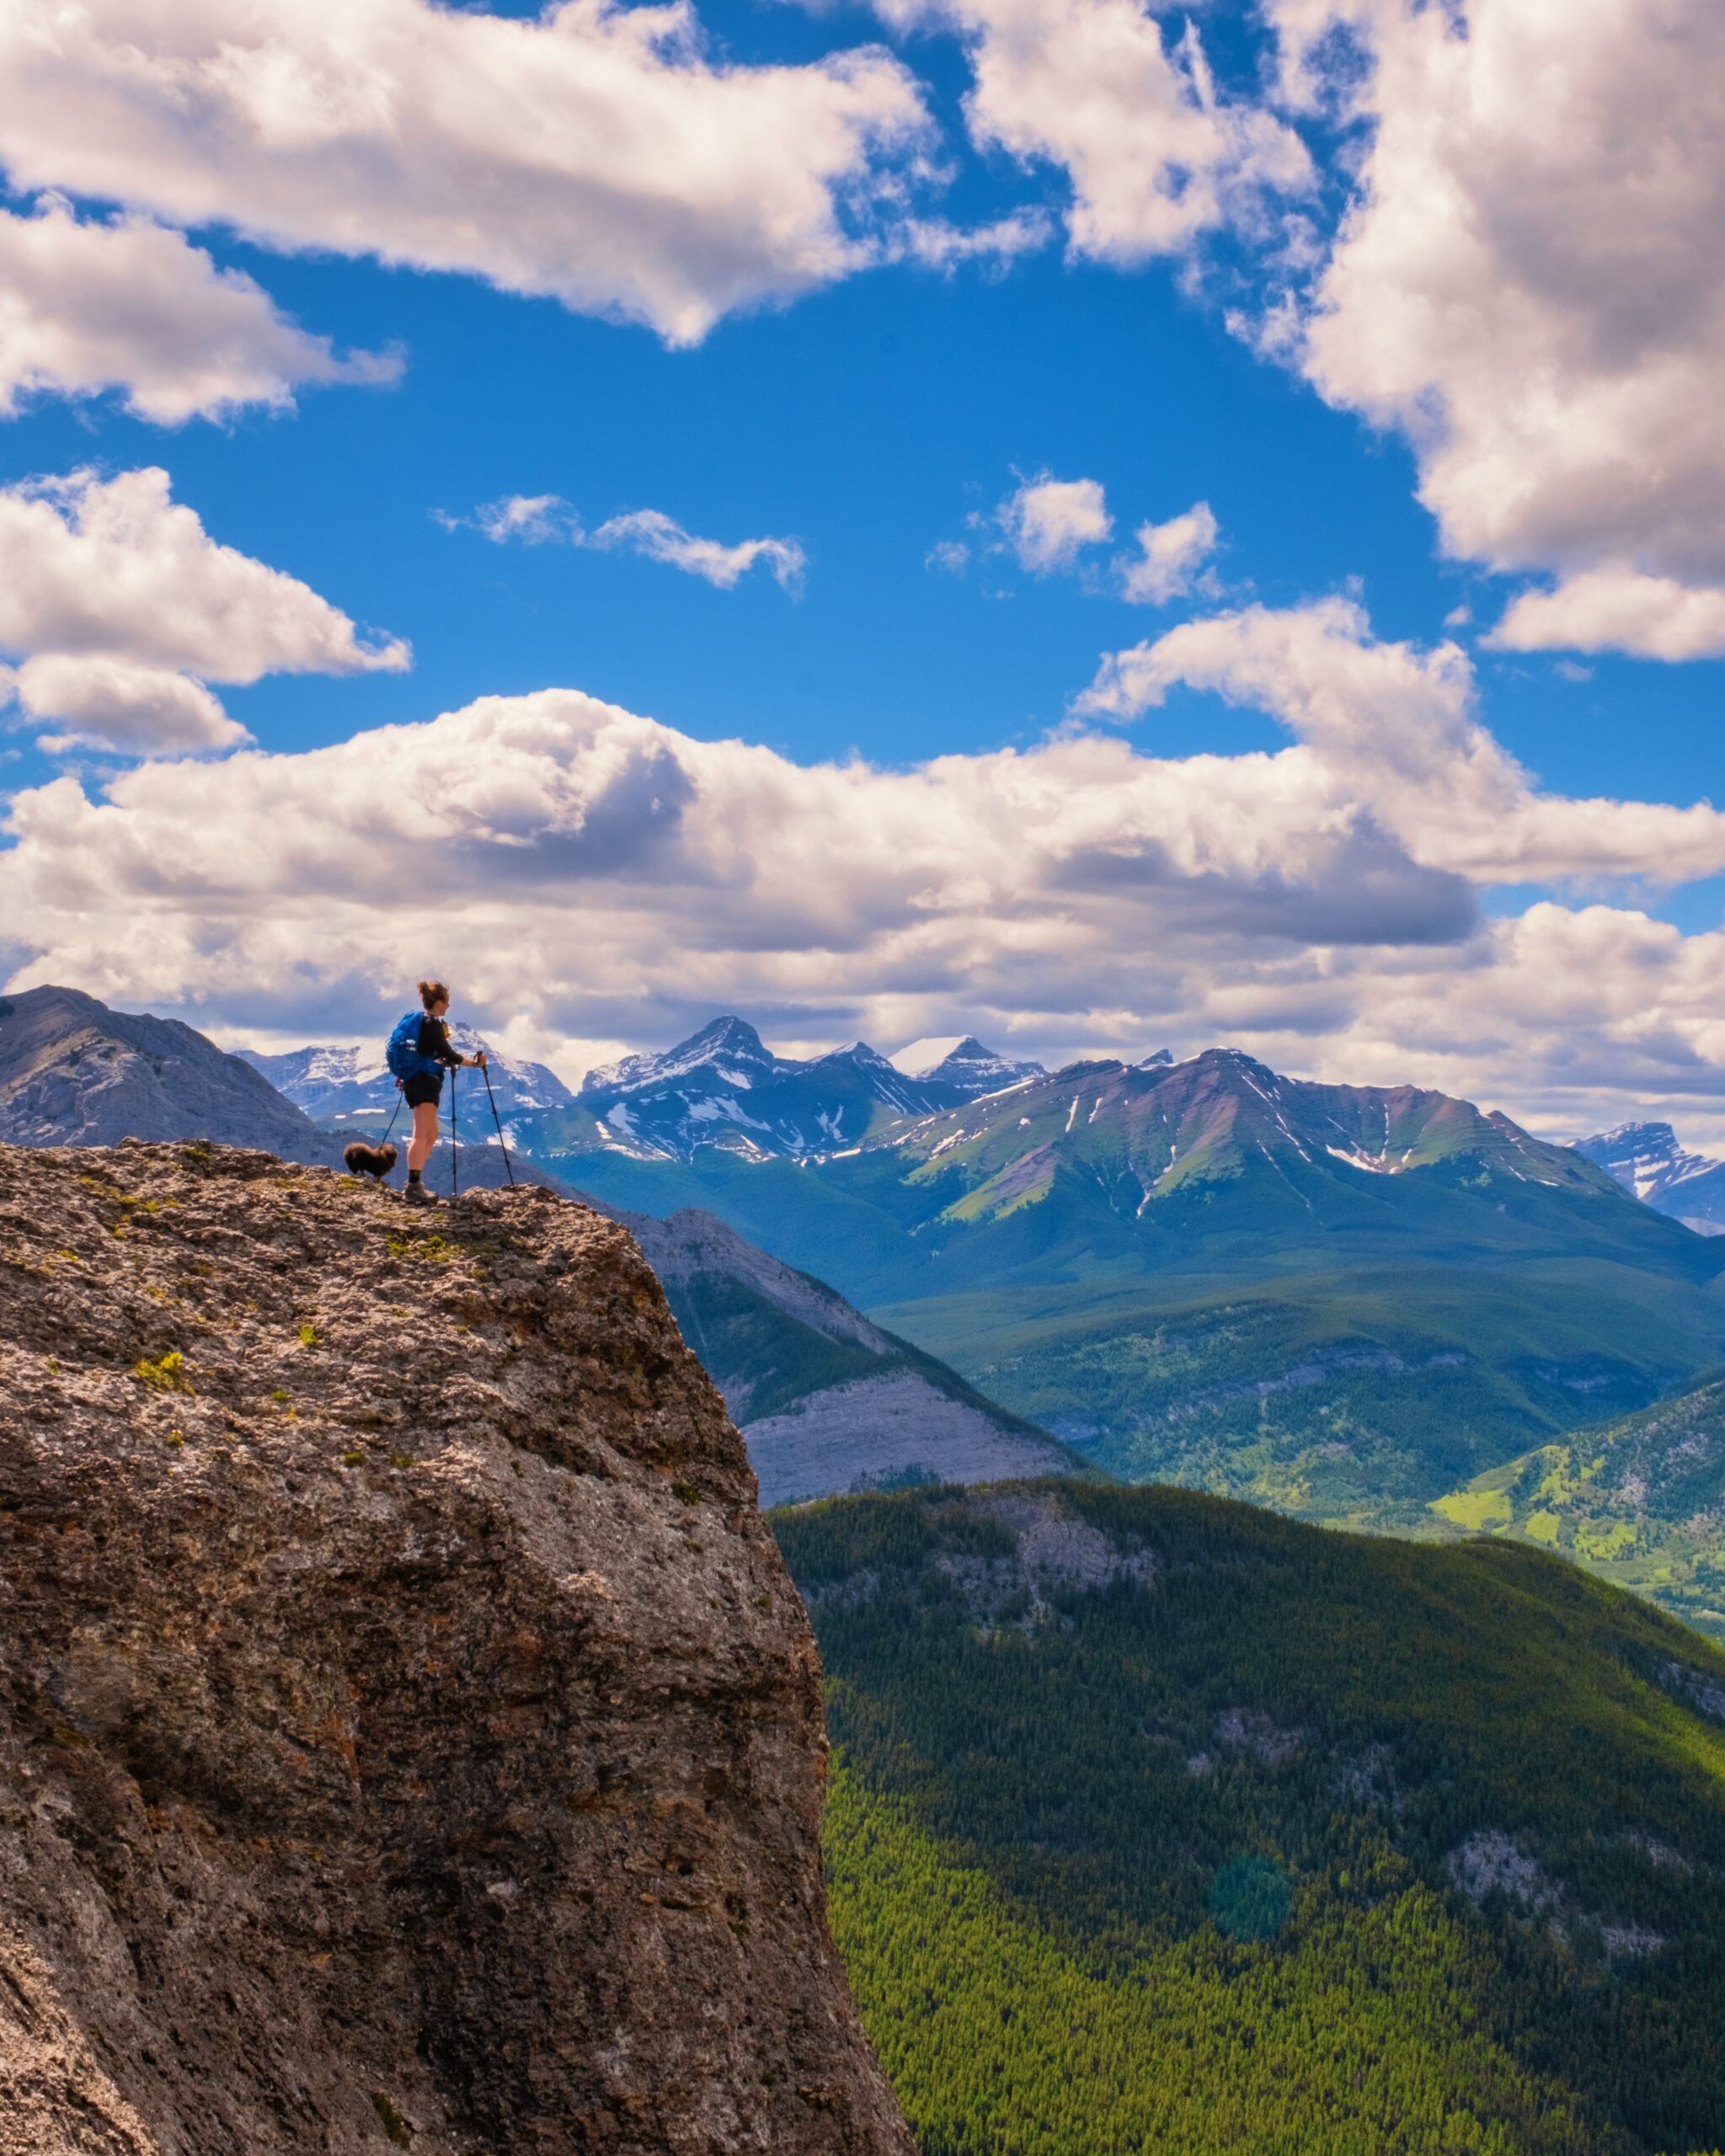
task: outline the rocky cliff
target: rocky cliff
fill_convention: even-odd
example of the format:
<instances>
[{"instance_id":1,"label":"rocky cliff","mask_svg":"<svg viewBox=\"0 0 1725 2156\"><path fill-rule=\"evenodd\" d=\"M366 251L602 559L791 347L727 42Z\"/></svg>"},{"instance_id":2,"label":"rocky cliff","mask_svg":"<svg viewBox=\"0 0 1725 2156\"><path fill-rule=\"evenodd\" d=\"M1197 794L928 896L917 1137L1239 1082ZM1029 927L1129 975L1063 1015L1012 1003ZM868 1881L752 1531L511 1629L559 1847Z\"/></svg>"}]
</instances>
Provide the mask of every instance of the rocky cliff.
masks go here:
<instances>
[{"instance_id":1,"label":"rocky cliff","mask_svg":"<svg viewBox=\"0 0 1725 2156\"><path fill-rule=\"evenodd\" d=\"M0 1150L0 2149L7 2156L352 2156L396 2144L435 2156L746 2151L908 2156L911 2144L858 2025L826 1929L818 1855L821 1729L817 1658L801 1608L759 1517L744 1449L624 1230L542 1191L483 1193L430 1219L327 1173L218 1148L128 1144L109 1151Z\"/></svg>"}]
</instances>

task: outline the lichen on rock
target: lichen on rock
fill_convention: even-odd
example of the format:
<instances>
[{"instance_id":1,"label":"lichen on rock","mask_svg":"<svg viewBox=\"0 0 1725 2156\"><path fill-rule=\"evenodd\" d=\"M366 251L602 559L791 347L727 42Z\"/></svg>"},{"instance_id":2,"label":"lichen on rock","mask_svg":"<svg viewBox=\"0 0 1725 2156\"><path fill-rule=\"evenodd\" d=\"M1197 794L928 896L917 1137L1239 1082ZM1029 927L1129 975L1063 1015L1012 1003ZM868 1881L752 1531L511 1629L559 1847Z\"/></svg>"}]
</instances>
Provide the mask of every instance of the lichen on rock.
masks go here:
<instances>
[{"instance_id":1,"label":"lichen on rock","mask_svg":"<svg viewBox=\"0 0 1725 2156\"><path fill-rule=\"evenodd\" d=\"M746 2151L908 2156L912 2145L862 2035L826 1929L818 1852L822 1737L817 1657L805 1618L759 1513L745 1452L625 1230L542 1191L486 1192L430 1216L338 1177L218 1147L126 1145L99 1152L0 1150L0 2151L6 2156L284 2156L410 2146L425 2156Z\"/></svg>"}]
</instances>

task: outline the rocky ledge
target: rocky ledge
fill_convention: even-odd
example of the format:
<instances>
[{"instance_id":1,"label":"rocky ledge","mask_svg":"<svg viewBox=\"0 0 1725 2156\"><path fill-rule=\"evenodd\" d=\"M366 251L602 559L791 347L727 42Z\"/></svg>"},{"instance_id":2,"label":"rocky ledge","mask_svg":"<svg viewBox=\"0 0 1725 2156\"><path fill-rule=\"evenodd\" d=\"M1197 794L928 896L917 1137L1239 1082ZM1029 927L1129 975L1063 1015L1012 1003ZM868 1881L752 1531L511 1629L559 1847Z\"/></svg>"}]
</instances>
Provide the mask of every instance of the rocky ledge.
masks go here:
<instances>
[{"instance_id":1,"label":"rocky ledge","mask_svg":"<svg viewBox=\"0 0 1725 2156\"><path fill-rule=\"evenodd\" d=\"M911 2143L862 2032L826 1929L817 1848L822 1738L817 1657L802 1609L761 1519L744 1448L625 1230L539 1189L484 1193L425 1214L326 1172L217 1147L131 1144L86 1152L0 1150L0 2149L8 2156L268 2156L409 2147L430 2156L746 2151L910 2156Z\"/></svg>"}]
</instances>

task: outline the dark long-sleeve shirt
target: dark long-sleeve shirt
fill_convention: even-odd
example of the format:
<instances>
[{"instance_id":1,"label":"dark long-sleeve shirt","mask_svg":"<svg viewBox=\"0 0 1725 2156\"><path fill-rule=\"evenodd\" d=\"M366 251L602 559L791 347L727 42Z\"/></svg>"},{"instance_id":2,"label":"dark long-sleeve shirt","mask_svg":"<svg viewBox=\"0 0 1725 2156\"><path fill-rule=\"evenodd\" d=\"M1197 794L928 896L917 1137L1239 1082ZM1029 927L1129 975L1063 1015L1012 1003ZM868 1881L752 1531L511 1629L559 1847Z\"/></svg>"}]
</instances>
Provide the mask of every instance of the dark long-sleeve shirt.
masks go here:
<instances>
[{"instance_id":1,"label":"dark long-sleeve shirt","mask_svg":"<svg viewBox=\"0 0 1725 2156\"><path fill-rule=\"evenodd\" d=\"M451 1046L445 1021L428 1013L421 1019L417 1043L419 1053L440 1062L448 1068L462 1067L467 1059Z\"/></svg>"}]
</instances>

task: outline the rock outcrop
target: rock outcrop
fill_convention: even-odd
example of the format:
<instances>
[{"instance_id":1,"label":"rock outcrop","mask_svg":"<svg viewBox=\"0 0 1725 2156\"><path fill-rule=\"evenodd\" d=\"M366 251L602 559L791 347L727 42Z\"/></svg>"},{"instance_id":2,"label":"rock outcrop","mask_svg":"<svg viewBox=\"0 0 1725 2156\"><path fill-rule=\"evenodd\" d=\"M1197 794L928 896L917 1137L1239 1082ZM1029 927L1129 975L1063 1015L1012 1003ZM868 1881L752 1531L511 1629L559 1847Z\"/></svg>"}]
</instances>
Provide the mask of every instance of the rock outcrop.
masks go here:
<instances>
[{"instance_id":1,"label":"rock outcrop","mask_svg":"<svg viewBox=\"0 0 1725 2156\"><path fill-rule=\"evenodd\" d=\"M803 1611L760 1516L744 1449L623 1229L541 1190L483 1193L430 1216L323 1171L213 1147L128 1144L108 1151L0 1150L0 2150L6 2156L353 2156L397 2144L430 2156L559 2156L578 2151L911 2156L911 2143L862 2033L825 1926L818 1847L821 1732L818 1660Z\"/></svg>"}]
</instances>

